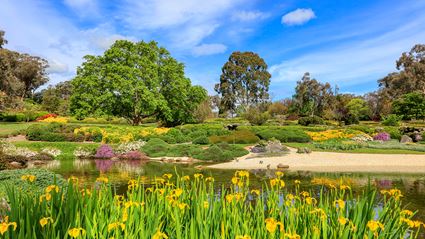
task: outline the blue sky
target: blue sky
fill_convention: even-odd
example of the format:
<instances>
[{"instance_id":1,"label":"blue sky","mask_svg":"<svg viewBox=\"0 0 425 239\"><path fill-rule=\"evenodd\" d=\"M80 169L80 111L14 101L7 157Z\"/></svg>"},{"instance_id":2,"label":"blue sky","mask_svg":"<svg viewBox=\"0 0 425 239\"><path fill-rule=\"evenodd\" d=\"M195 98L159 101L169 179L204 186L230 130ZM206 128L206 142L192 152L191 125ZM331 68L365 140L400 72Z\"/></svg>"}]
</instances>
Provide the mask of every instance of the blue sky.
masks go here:
<instances>
[{"instance_id":1,"label":"blue sky","mask_svg":"<svg viewBox=\"0 0 425 239\"><path fill-rule=\"evenodd\" d=\"M50 84L70 79L75 75L76 67L81 64L83 56L89 54L102 54L116 39L142 40L147 41L154 40L169 50L173 56L186 65L186 73L193 83L203 85L212 95L214 84L218 82L222 66L233 51L254 51L264 58L272 75L270 92L274 100L292 96L296 82L307 71L319 81L326 81L339 86L341 92L362 94L376 89L378 79L395 70L395 62L402 52L409 51L414 44L425 43L425 1L415 0L319 0L302 1L288 0L284 1L274 0L255 1L251 0L221 0L207 1L185 0L124 0L120 1L88 0L3 0L0 9L0 29L6 30L6 37L9 42L7 48L42 56L49 61Z\"/></svg>"}]
</instances>

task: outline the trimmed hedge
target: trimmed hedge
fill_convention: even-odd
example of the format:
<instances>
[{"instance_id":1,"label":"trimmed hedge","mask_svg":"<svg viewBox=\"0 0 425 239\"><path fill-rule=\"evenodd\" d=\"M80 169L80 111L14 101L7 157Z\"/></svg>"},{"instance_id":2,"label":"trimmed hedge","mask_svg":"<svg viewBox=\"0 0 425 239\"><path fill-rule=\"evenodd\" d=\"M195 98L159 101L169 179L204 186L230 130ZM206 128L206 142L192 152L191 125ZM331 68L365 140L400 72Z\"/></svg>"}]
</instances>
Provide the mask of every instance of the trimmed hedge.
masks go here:
<instances>
[{"instance_id":1,"label":"trimmed hedge","mask_svg":"<svg viewBox=\"0 0 425 239\"><path fill-rule=\"evenodd\" d=\"M84 135L75 135L73 132L77 126L55 123L49 123L51 124L36 125L32 125L25 130L25 133L28 140L33 141L63 142L66 141L76 142L80 142L84 141Z\"/></svg>"}]
</instances>

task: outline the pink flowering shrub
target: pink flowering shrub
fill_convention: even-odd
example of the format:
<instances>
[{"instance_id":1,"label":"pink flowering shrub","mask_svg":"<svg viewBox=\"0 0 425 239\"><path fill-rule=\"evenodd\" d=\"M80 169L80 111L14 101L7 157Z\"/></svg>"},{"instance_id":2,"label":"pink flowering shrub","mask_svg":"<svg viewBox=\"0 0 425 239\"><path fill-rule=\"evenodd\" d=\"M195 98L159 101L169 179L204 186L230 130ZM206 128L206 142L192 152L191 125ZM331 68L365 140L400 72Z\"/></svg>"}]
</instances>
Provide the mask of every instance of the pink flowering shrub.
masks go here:
<instances>
[{"instance_id":1,"label":"pink flowering shrub","mask_svg":"<svg viewBox=\"0 0 425 239\"><path fill-rule=\"evenodd\" d=\"M102 158L106 159L111 158L115 156L115 154L113 150L109 145L105 144L102 144L97 150L95 156L97 158Z\"/></svg>"}]
</instances>

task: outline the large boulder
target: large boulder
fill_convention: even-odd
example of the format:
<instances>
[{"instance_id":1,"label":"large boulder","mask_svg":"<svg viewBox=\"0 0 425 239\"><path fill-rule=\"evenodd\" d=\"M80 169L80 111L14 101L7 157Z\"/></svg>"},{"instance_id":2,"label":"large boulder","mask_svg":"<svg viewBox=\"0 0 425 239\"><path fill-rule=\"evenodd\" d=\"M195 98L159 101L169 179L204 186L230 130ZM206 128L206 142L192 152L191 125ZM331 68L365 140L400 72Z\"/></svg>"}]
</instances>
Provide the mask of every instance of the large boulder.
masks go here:
<instances>
[{"instance_id":1,"label":"large boulder","mask_svg":"<svg viewBox=\"0 0 425 239\"><path fill-rule=\"evenodd\" d=\"M406 135L403 135L400 140L400 143L412 143L413 142L412 138Z\"/></svg>"}]
</instances>

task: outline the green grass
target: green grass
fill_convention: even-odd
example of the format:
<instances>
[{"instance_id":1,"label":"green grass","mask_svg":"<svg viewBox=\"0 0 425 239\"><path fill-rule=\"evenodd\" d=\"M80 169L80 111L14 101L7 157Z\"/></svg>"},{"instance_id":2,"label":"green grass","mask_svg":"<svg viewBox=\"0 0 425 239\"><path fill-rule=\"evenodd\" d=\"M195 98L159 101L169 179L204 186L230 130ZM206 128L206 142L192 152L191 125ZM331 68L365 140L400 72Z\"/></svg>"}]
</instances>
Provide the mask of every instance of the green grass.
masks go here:
<instances>
[{"instance_id":1,"label":"green grass","mask_svg":"<svg viewBox=\"0 0 425 239\"><path fill-rule=\"evenodd\" d=\"M9 135L11 135L21 130L27 129L30 126L34 124L39 124L41 123L33 122L0 122L0 137L6 137Z\"/></svg>"},{"instance_id":2,"label":"green grass","mask_svg":"<svg viewBox=\"0 0 425 239\"><path fill-rule=\"evenodd\" d=\"M322 152L332 152L351 153L355 153L376 154L425 154L424 152L415 151L411 150L397 149L385 149L365 148L361 148L350 150L326 150L317 148L311 143L285 143L285 145L291 147L296 148L300 148L304 147L309 148L313 151Z\"/></svg>"},{"instance_id":3,"label":"green grass","mask_svg":"<svg viewBox=\"0 0 425 239\"><path fill-rule=\"evenodd\" d=\"M14 142L14 144L18 147L26 147L32 150L40 152L43 148L47 147L51 147L59 149L63 152L63 153L56 158L60 160L62 159L66 160L70 160L74 158L73 154L74 150L78 147L83 147L88 148L95 149L99 147L100 143L92 143L70 142L39 142L24 141L20 142Z\"/></svg>"}]
</instances>

